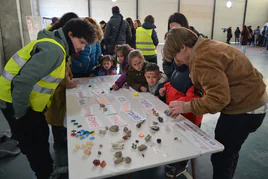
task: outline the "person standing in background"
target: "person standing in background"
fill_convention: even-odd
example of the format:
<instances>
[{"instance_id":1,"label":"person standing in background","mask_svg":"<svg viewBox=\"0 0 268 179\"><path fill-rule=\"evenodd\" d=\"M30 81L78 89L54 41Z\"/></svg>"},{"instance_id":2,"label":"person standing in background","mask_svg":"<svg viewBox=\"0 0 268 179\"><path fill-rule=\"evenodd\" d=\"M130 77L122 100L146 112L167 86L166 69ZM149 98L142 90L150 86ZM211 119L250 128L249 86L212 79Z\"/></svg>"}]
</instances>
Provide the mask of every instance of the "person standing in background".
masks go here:
<instances>
[{"instance_id":1,"label":"person standing in background","mask_svg":"<svg viewBox=\"0 0 268 179\"><path fill-rule=\"evenodd\" d=\"M129 44L132 48L136 49L136 28L135 30L134 25L132 20L129 16L127 19L126 17L126 20L129 24L131 30L132 36L132 38L131 39L127 39L127 44Z\"/></svg>"},{"instance_id":2,"label":"person standing in background","mask_svg":"<svg viewBox=\"0 0 268 179\"><path fill-rule=\"evenodd\" d=\"M101 52L103 55L107 55L108 54L107 45L108 45L107 40L103 38L103 40L101 42ZM103 19L99 24L103 32L104 35L104 31L106 26L106 23Z\"/></svg>"},{"instance_id":3,"label":"person standing in background","mask_svg":"<svg viewBox=\"0 0 268 179\"><path fill-rule=\"evenodd\" d=\"M140 20L136 19L134 22L134 28L137 29L139 27L141 27L141 23Z\"/></svg>"},{"instance_id":4,"label":"person standing in background","mask_svg":"<svg viewBox=\"0 0 268 179\"><path fill-rule=\"evenodd\" d=\"M259 40L260 32L260 26L256 26L258 27L254 30L254 45L257 46Z\"/></svg>"},{"instance_id":5,"label":"person standing in background","mask_svg":"<svg viewBox=\"0 0 268 179\"><path fill-rule=\"evenodd\" d=\"M251 25L249 26L248 27L249 34L250 34L248 38L248 42L250 46L253 46L254 41L253 37L254 38L252 27Z\"/></svg>"},{"instance_id":6,"label":"person standing in background","mask_svg":"<svg viewBox=\"0 0 268 179\"><path fill-rule=\"evenodd\" d=\"M151 15L149 15L145 17L144 22L142 26L136 29L136 48L140 50L144 57L146 61L156 63L157 65L157 53L156 48L159 42L158 39L157 34L155 30L156 26L154 24L155 21L153 16Z\"/></svg>"},{"instance_id":7,"label":"person standing in background","mask_svg":"<svg viewBox=\"0 0 268 179\"><path fill-rule=\"evenodd\" d=\"M113 55L115 54L114 50L116 45L126 44L127 39L131 39L132 37L131 31L128 22L124 20L122 14L121 16L119 8L118 6L114 6L113 8L112 6L112 12L113 16L110 19L106 25L104 35L104 39L106 39L108 43L107 50L108 50L108 54Z\"/></svg>"},{"instance_id":8,"label":"person standing in background","mask_svg":"<svg viewBox=\"0 0 268 179\"><path fill-rule=\"evenodd\" d=\"M241 37L242 52L245 54L246 52L246 45L247 47L248 40L250 36L248 29L246 26L247 25L244 25L242 30Z\"/></svg>"},{"instance_id":9,"label":"person standing in background","mask_svg":"<svg viewBox=\"0 0 268 179\"><path fill-rule=\"evenodd\" d=\"M239 45L240 41L240 36L241 32L238 26L237 29L236 29L234 34L235 36L235 44L238 43Z\"/></svg>"},{"instance_id":10,"label":"person standing in background","mask_svg":"<svg viewBox=\"0 0 268 179\"><path fill-rule=\"evenodd\" d=\"M229 44L230 44L230 40L232 37L232 27L229 27L227 30L227 39L226 43Z\"/></svg>"}]
</instances>

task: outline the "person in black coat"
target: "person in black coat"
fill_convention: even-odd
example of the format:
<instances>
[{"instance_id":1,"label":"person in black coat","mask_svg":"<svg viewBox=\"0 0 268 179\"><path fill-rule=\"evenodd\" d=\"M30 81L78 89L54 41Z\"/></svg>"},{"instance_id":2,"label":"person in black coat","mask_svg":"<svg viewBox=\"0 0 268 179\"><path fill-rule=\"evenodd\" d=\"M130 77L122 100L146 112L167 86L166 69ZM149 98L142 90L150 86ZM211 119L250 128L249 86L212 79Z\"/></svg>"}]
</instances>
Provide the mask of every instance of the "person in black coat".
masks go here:
<instances>
[{"instance_id":1,"label":"person in black coat","mask_svg":"<svg viewBox=\"0 0 268 179\"><path fill-rule=\"evenodd\" d=\"M126 20L129 24L132 35L132 38L131 39L127 39L127 44L129 44L132 48L136 49L136 30L134 26L134 24L131 18L129 17L127 18L126 19Z\"/></svg>"}]
</instances>

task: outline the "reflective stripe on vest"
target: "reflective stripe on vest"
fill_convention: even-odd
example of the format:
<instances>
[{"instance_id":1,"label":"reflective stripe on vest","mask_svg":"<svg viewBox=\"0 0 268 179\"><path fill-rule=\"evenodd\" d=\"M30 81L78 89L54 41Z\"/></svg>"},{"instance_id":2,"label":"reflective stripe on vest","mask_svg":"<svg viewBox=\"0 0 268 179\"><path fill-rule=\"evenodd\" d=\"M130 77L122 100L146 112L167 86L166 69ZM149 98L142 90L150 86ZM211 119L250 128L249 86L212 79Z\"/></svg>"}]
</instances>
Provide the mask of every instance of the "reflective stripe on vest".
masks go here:
<instances>
[{"instance_id":1,"label":"reflective stripe on vest","mask_svg":"<svg viewBox=\"0 0 268 179\"><path fill-rule=\"evenodd\" d=\"M136 48L140 50L142 54L146 56L155 55L157 54L156 47L153 42L152 35L153 29L146 29L142 27L138 27L136 31Z\"/></svg>"},{"instance_id":2,"label":"reflective stripe on vest","mask_svg":"<svg viewBox=\"0 0 268 179\"><path fill-rule=\"evenodd\" d=\"M36 44L40 42L50 42L57 45L62 49L64 56L61 65L53 71L48 75L44 77L34 85L32 91L30 95L30 107L35 111L42 112L45 108L47 106L51 103L50 101L52 94L53 96L54 91L65 76L66 54L65 50L62 45L57 42L56 40L48 38L44 38L37 40L33 41L21 49L15 54L11 58L7 63L3 71L2 76L0 76L0 99L7 102L12 103L11 86L12 81L18 74L23 67L28 61L31 57L31 53Z\"/></svg>"}]
</instances>

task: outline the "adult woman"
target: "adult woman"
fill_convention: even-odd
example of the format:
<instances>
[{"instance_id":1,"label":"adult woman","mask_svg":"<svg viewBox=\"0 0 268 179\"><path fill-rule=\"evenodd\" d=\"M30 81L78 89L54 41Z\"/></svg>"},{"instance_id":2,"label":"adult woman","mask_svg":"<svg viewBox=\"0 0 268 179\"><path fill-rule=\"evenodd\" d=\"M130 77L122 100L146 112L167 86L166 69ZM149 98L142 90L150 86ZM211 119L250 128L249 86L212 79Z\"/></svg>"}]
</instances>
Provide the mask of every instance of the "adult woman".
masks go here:
<instances>
[{"instance_id":1,"label":"adult woman","mask_svg":"<svg viewBox=\"0 0 268 179\"><path fill-rule=\"evenodd\" d=\"M94 71L95 68L98 64L98 59L101 54L101 47L100 42L103 38L103 32L101 28L94 19L88 17L84 19L84 20L91 24L95 27L97 38L98 38L96 43L91 44L87 44L84 50L80 52L77 56L72 59L72 65L71 69L74 76L75 77L87 77L91 75Z\"/></svg>"},{"instance_id":2,"label":"adult woman","mask_svg":"<svg viewBox=\"0 0 268 179\"><path fill-rule=\"evenodd\" d=\"M141 27L141 23L140 20L136 19L134 22L134 28L137 29L139 27Z\"/></svg>"},{"instance_id":3,"label":"adult woman","mask_svg":"<svg viewBox=\"0 0 268 179\"><path fill-rule=\"evenodd\" d=\"M129 16L127 19L126 17L126 21L129 23L130 29L132 33L132 38L131 39L127 39L127 44L129 44L132 48L136 49L136 28L135 30L134 25L132 20Z\"/></svg>"},{"instance_id":4,"label":"adult woman","mask_svg":"<svg viewBox=\"0 0 268 179\"><path fill-rule=\"evenodd\" d=\"M246 47L248 42L248 40L250 36L250 34L247 27L245 26L247 25L244 25L242 31L241 36L242 40L241 38L242 51L245 55L246 51Z\"/></svg>"},{"instance_id":5,"label":"adult woman","mask_svg":"<svg viewBox=\"0 0 268 179\"><path fill-rule=\"evenodd\" d=\"M170 116L175 117L182 113L192 112L197 115L202 115L208 113L214 113L221 112L215 131L215 139L222 143L225 147L224 151L212 155L211 159L213 166L213 179L231 179L234 174L238 160L239 152L243 143L247 138L249 134L257 130L262 123L267 110L268 98L262 74L257 71L252 65L247 57L237 49L223 43L198 37L191 31L185 28L174 28L169 31L163 51L166 59L170 59L174 58L176 63L185 64L189 67L192 81L195 87L199 88L205 95L201 98L195 98L188 102L175 101L170 103Z\"/></svg>"}]
</instances>

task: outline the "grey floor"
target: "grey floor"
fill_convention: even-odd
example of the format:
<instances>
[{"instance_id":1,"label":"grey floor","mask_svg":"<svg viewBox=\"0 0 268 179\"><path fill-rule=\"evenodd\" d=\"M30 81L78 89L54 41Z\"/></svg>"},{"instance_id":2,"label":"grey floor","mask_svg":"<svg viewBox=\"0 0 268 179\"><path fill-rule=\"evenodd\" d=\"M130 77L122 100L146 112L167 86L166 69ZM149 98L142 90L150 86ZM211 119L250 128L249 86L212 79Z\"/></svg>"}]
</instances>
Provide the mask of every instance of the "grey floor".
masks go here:
<instances>
[{"instance_id":1,"label":"grey floor","mask_svg":"<svg viewBox=\"0 0 268 179\"><path fill-rule=\"evenodd\" d=\"M235 174L234 179L264 179L268 178L268 119L267 115L261 127L254 133L250 135L244 144L240 152L240 157L238 166ZM25 156L21 154L16 157L12 158L0 159L0 179L35 179L34 175ZM263 74L265 83L268 84L268 52L264 48L248 47L247 52L248 57L254 66ZM210 155L205 155L195 159L196 177L198 179L208 179L212 178L212 166L210 160ZM158 167L151 169L133 173L131 176L132 179L148 179L146 178L160 179L165 178L165 167ZM214 129L217 122L218 114L214 115L205 115L202 124L202 130L213 136L214 136ZM68 161L66 151L55 151L51 144L51 154L57 166L64 166L68 165ZM0 134L9 131L9 127L2 114L0 112ZM52 137L50 137L50 144L54 143ZM159 66L161 63L161 58L159 53ZM122 176L117 177L113 177L113 179L122 178ZM181 176L177 177L182 179L185 177ZM240 49L240 46L234 46ZM191 173L191 168L189 168L189 172Z\"/></svg>"}]
</instances>

